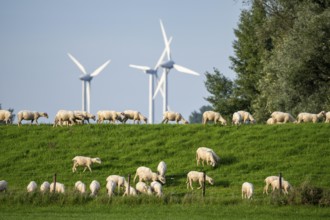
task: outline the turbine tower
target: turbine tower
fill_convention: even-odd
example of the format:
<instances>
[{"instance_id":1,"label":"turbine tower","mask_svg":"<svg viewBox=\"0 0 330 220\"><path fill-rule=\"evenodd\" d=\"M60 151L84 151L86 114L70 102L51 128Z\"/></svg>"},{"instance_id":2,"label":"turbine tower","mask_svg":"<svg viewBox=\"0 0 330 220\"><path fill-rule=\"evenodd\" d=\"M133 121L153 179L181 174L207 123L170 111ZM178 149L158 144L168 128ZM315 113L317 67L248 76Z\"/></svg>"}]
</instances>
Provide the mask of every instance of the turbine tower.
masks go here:
<instances>
[{"instance_id":1,"label":"turbine tower","mask_svg":"<svg viewBox=\"0 0 330 220\"><path fill-rule=\"evenodd\" d=\"M160 24L163 37L165 45L167 57L167 61L164 62L159 65L164 69L163 74L155 92L154 97L155 99L155 97L162 86L163 86L164 93L163 102L163 112L167 111L168 103L168 85L167 81L168 75L171 69L173 68L180 72L193 75L199 76L200 74L196 72L185 67L179 65L174 62L171 57L170 47L170 43L168 40L162 21L160 19Z\"/></svg>"},{"instance_id":2,"label":"turbine tower","mask_svg":"<svg viewBox=\"0 0 330 220\"><path fill-rule=\"evenodd\" d=\"M69 53L68 54L69 58L73 61L82 72L84 74L78 79L82 80L82 111L86 111L90 113L90 99L91 85L91 81L95 76L99 75L102 70L110 63L110 60L107 61L93 72L91 74L87 74L87 72L81 63Z\"/></svg>"}]
</instances>

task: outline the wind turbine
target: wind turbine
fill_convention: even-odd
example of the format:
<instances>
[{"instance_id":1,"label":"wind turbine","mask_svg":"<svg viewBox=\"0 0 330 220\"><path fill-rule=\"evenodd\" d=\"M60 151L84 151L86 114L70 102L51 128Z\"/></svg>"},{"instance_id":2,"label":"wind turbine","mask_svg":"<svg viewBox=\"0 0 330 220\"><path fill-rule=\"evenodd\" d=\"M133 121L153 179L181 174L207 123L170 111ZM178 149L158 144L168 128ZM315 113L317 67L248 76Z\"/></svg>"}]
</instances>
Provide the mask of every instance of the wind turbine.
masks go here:
<instances>
[{"instance_id":1,"label":"wind turbine","mask_svg":"<svg viewBox=\"0 0 330 220\"><path fill-rule=\"evenodd\" d=\"M95 70L91 74L87 74L86 70L85 69L81 63L69 53L68 54L69 58L73 61L82 72L84 74L78 79L82 80L82 111L85 111L90 112L90 97L91 85L91 81L95 76L99 75L102 70L110 63L110 60L107 61L102 65ZM87 104L87 109L86 107Z\"/></svg>"},{"instance_id":2,"label":"wind turbine","mask_svg":"<svg viewBox=\"0 0 330 220\"><path fill-rule=\"evenodd\" d=\"M154 90L154 78L156 78L158 82L158 69L166 54L166 48L165 48L160 57L157 63L154 68L153 68L146 66L142 66L130 64L129 66L143 71L147 74L149 74L149 120L150 124L153 124L154 122L154 97L152 97L156 94L153 94ZM163 97L164 97L164 93L163 89L158 90L160 91ZM170 44L172 40L172 36L169 41L169 45Z\"/></svg>"},{"instance_id":3,"label":"wind turbine","mask_svg":"<svg viewBox=\"0 0 330 220\"><path fill-rule=\"evenodd\" d=\"M163 74L155 92L154 97L154 99L162 85L164 90L163 105L163 112L167 111L168 95L168 85L167 81L168 75L171 69L173 68L180 72L193 75L199 76L200 74L194 71L182 66L177 64L173 61L171 57L170 44L167 37L162 21L160 19L160 24L164 41L168 60L160 64L160 66L164 69Z\"/></svg>"}]
</instances>

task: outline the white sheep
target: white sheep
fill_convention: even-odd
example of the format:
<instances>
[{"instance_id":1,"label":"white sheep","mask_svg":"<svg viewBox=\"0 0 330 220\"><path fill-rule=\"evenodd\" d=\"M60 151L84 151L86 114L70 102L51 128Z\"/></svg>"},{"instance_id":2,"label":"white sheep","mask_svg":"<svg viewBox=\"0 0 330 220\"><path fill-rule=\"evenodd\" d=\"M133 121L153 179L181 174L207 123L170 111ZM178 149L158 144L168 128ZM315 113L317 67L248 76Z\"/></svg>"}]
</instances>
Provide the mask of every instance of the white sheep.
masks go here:
<instances>
[{"instance_id":1,"label":"white sheep","mask_svg":"<svg viewBox=\"0 0 330 220\"><path fill-rule=\"evenodd\" d=\"M204 179L204 173L202 172L194 171L190 171L187 175L187 179L186 184L187 182L187 188L191 187L191 189L193 189L192 184L192 182L199 182L200 186L198 189L201 189L203 187ZM214 180L210 177L206 175L205 176L205 180L209 182L212 186L214 184Z\"/></svg>"},{"instance_id":2,"label":"white sheep","mask_svg":"<svg viewBox=\"0 0 330 220\"><path fill-rule=\"evenodd\" d=\"M249 123L255 124L254 123L256 122L252 115L250 113L246 111L238 111L237 113L241 115L242 119L244 124Z\"/></svg>"},{"instance_id":3,"label":"white sheep","mask_svg":"<svg viewBox=\"0 0 330 220\"><path fill-rule=\"evenodd\" d=\"M18 120L18 126L20 126L23 119L24 120L31 121L31 123L32 125L34 120L37 125L38 125L38 120L41 116L42 117L48 118L48 114L45 112L34 112L26 110L21 110L23 111L18 112L17 116Z\"/></svg>"},{"instance_id":4,"label":"white sheep","mask_svg":"<svg viewBox=\"0 0 330 220\"><path fill-rule=\"evenodd\" d=\"M138 182L136 185L136 191L142 194L145 194L152 195L152 191L150 185L149 187L146 183L142 182Z\"/></svg>"},{"instance_id":5,"label":"white sheep","mask_svg":"<svg viewBox=\"0 0 330 220\"><path fill-rule=\"evenodd\" d=\"M0 192L8 190L7 189L8 185L7 181L3 180L1 180L0 183Z\"/></svg>"},{"instance_id":6,"label":"white sheep","mask_svg":"<svg viewBox=\"0 0 330 220\"><path fill-rule=\"evenodd\" d=\"M116 183L114 181L110 180L108 182L107 180L106 188L108 196L111 197L115 194L114 193L116 187Z\"/></svg>"},{"instance_id":7,"label":"white sheep","mask_svg":"<svg viewBox=\"0 0 330 220\"><path fill-rule=\"evenodd\" d=\"M287 193L288 195L288 192L292 187L288 181L282 179L282 189L286 195ZM271 182L272 190L275 191L273 190L278 189L280 188L279 185L279 180L275 180Z\"/></svg>"},{"instance_id":8,"label":"white sheep","mask_svg":"<svg viewBox=\"0 0 330 220\"><path fill-rule=\"evenodd\" d=\"M86 193L86 185L81 181L77 181L75 184L75 190L82 194Z\"/></svg>"},{"instance_id":9,"label":"white sheep","mask_svg":"<svg viewBox=\"0 0 330 220\"><path fill-rule=\"evenodd\" d=\"M252 197L254 189L253 184L248 182L244 182L242 185L242 199L246 198L248 199L252 199Z\"/></svg>"},{"instance_id":10,"label":"white sheep","mask_svg":"<svg viewBox=\"0 0 330 220\"><path fill-rule=\"evenodd\" d=\"M227 125L227 124L226 120L222 117L220 113L212 111L205 111L203 114L203 124L205 124L209 121L214 121L215 124L219 123L218 122L223 125Z\"/></svg>"},{"instance_id":11,"label":"white sheep","mask_svg":"<svg viewBox=\"0 0 330 220\"><path fill-rule=\"evenodd\" d=\"M199 147L196 151L196 156L197 166L199 166L200 159L202 162L203 167L204 166L204 162L205 160L208 166L209 164L213 167L214 167L219 163L220 159L220 158L212 149L205 147Z\"/></svg>"},{"instance_id":12,"label":"white sheep","mask_svg":"<svg viewBox=\"0 0 330 220\"><path fill-rule=\"evenodd\" d=\"M65 192L65 188L64 184L57 182L56 181L55 188L55 192L64 194ZM50 192L52 192L53 194L54 190L54 183L53 181L50 185Z\"/></svg>"},{"instance_id":13,"label":"white sheep","mask_svg":"<svg viewBox=\"0 0 330 220\"><path fill-rule=\"evenodd\" d=\"M50 183L46 181L42 183L40 187L40 191L43 193L49 192L50 190Z\"/></svg>"},{"instance_id":14,"label":"white sheep","mask_svg":"<svg viewBox=\"0 0 330 220\"><path fill-rule=\"evenodd\" d=\"M147 167L142 166L138 168L137 168L135 176L133 181L135 182L137 175L139 178L139 182L146 181L156 181L158 180L164 184L165 184L165 178L163 176L159 175L156 173L152 172L152 170L151 169Z\"/></svg>"},{"instance_id":15,"label":"white sheep","mask_svg":"<svg viewBox=\"0 0 330 220\"><path fill-rule=\"evenodd\" d=\"M269 125L275 124L275 122L273 118L269 118L266 123Z\"/></svg>"},{"instance_id":16,"label":"white sheep","mask_svg":"<svg viewBox=\"0 0 330 220\"><path fill-rule=\"evenodd\" d=\"M174 121L178 124L181 120L183 122L181 123L188 124L188 120L187 122L180 113L167 111L163 113L163 119L161 123L166 123L166 124L170 121Z\"/></svg>"},{"instance_id":17,"label":"white sheep","mask_svg":"<svg viewBox=\"0 0 330 220\"><path fill-rule=\"evenodd\" d=\"M73 125L78 120L84 120L84 117L82 115L78 114L74 114L74 112L73 111L63 110L59 110L56 115L55 117L54 124L53 126L56 127L58 125L62 126L62 124L66 123L67 127L69 125Z\"/></svg>"},{"instance_id":18,"label":"white sheep","mask_svg":"<svg viewBox=\"0 0 330 220\"><path fill-rule=\"evenodd\" d=\"M161 197L163 194L162 190L162 186L159 182L155 181L151 182L150 186L152 191L155 192L158 197Z\"/></svg>"},{"instance_id":19,"label":"white sheep","mask_svg":"<svg viewBox=\"0 0 330 220\"><path fill-rule=\"evenodd\" d=\"M107 182L109 181L113 181L118 187L118 193L120 193L120 187L124 187L127 183L127 180L126 182L125 177L117 175L112 175L108 176L106 180Z\"/></svg>"},{"instance_id":20,"label":"white sheep","mask_svg":"<svg viewBox=\"0 0 330 220\"><path fill-rule=\"evenodd\" d=\"M97 114L98 120L97 118L97 123L103 123L103 121L108 120L109 120L109 123L116 123L116 121L118 121L122 122L122 117L121 112L118 112L110 110L100 110L102 111L98 111Z\"/></svg>"},{"instance_id":21,"label":"white sheep","mask_svg":"<svg viewBox=\"0 0 330 220\"><path fill-rule=\"evenodd\" d=\"M124 196L125 196L129 194L129 195L134 196L138 195L137 194L136 189L131 186L128 187L128 183L126 183L125 186L125 191L123 195ZM129 189L129 193L128 194L128 189Z\"/></svg>"},{"instance_id":22,"label":"white sheep","mask_svg":"<svg viewBox=\"0 0 330 220\"><path fill-rule=\"evenodd\" d=\"M89 187L91 192L90 196L97 196L98 193L100 189L100 184L97 180L93 180L90 185L90 187Z\"/></svg>"},{"instance_id":23,"label":"white sheep","mask_svg":"<svg viewBox=\"0 0 330 220\"><path fill-rule=\"evenodd\" d=\"M263 190L263 194L264 193L268 194L268 190L269 184L270 186L272 182L276 180L277 181L279 181L279 176L269 176L267 177L266 177L264 181L266 185L265 186ZM283 179L285 178L281 177L282 180L285 180Z\"/></svg>"},{"instance_id":24,"label":"white sheep","mask_svg":"<svg viewBox=\"0 0 330 220\"><path fill-rule=\"evenodd\" d=\"M295 123L297 122L294 118L290 113L281 112L277 111L276 111L271 114L271 118L273 118L275 124L291 122Z\"/></svg>"},{"instance_id":25,"label":"white sheep","mask_svg":"<svg viewBox=\"0 0 330 220\"><path fill-rule=\"evenodd\" d=\"M147 123L147 118L140 113L141 112L131 110L127 110L121 113L123 117L123 123L127 123L126 122L128 119L133 120L133 123L137 122L139 125L140 121L145 121L143 122Z\"/></svg>"},{"instance_id":26,"label":"white sheep","mask_svg":"<svg viewBox=\"0 0 330 220\"><path fill-rule=\"evenodd\" d=\"M74 172L76 171L78 166L83 166L86 168L83 171L84 173L87 168L92 172L91 167L90 167L93 163L97 163L101 164L101 162L100 158L94 158L83 156L77 156L72 159L73 163L73 166L72 171Z\"/></svg>"},{"instance_id":27,"label":"white sheep","mask_svg":"<svg viewBox=\"0 0 330 220\"><path fill-rule=\"evenodd\" d=\"M167 166L165 162L163 161L162 161L158 164L157 169L157 171L159 175L163 177L165 180L165 175L167 170Z\"/></svg>"},{"instance_id":28,"label":"white sheep","mask_svg":"<svg viewBox=\"0 0 330 220\"><path fill-rule=\"evenodd\" d=\"M310 113L302 112L304 113L299 113L297 117L297 121L298 123L305 122L311 122L315 123L319 121L321 118L326 117L326 112L324 111L319 112L321 113L315 114Z\"/></svg>"},{"instance_id":29,"label":"white sheep","mask_svg":"<svg viewBox=\"0 0 330 220\"><path fill-rule=\"evenodd\" d=\"M241 114L238 113L238 112L234 112L236 113L233 113L232 122L232 124L237 125L243 124L242 123L243 119L241 115Z\"/></svg>"},{"instance_id":30,"label":"white sheep","mask_svg":"<svg viewBox=\"0 0 330 220\"><path fill-rule=\"evenodd\" d=\"M77 118L83 117L83 121L82 119L81 122L83 125L85 120L89 123L89 120L92 119L95 121L96 118L95 115L92 114L86 111L82 111L77 110L73 111L73 112L76 118Z\"/></svg>"},{"instance_id":31,"label":"white sheep","mask_svg":"<svg viewBox=\"0 0 330 220\"><path fill-rule=\"evenodd\" d=\"M7 124L11 124L12 122L12 113L10 111L6 110L0 110L0 121L3 121Z\"/></svg>"},{"instance_id":32,"label":"white sheep","mask_svg":"<svg viewBox=\"0 0 330 220\"><path fill-rule=\"evenodd\" d=\"M35 181L31 181L28 185L27 188L27 192L30 192L28 193L33 192L37 190L37 183Z\"/></svg>"},{"instance_id":33,"label":"white sheep","mask_svg":"<svg viewBox=\"0 0 330 220\"><path fill-rule=\"evenodd\" d=\"M325 123L330 123L330 112L327 112L326 115Z\"/></svg>"}]
</instances>

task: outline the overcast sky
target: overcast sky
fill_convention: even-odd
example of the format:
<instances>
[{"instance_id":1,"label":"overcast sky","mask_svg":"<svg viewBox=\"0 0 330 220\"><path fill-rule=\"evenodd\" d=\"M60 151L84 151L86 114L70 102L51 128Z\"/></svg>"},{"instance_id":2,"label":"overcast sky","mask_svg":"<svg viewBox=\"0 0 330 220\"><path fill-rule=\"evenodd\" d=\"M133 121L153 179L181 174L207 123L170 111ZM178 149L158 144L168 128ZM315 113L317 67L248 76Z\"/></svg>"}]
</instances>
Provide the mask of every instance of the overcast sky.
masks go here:
<instances>
[{"instance_id":1,"label":"overcast sky","mask_svg":"<svg viewBox=\"0 0 330 220\"><path fill-rule=\"evenodd\" d=\"M111 62L91 83L91 113L95 114L99 110L112 110L121 111L129 109L137 110L148 117L148 76L141 71L130 68L128 64L154 66L164 48L159 19L162 19L167 35L173 37L171 45L172 58L176 63L200 73L200 77L184 74L171 69L168 80L169 105L171 110L179 112L187 119L191 113L207 103L204 98L209 95L204 84L206 71L212 72L215 66L226 76L234 80L235 74L230 68L229 56L233 55L232 43L235 39L233 29L237 28L240 12L244 6L240 1L230 0L209 0L205 1L177 0L160 1L156 0L98 0L94 1L80 0L58 0L54 1L36 0L23 1L17 0L1 0L0 5L0 26L1 30L0 41L0 102L3 109L13 108L16 115L19 110L45 111L50 115L49 119L43 119L39 122L52 123L56 112L61 109L72 110L80 110L82 105L81 100L82 93L81 88L80 71L69 58L67 54L69 52L78 59L88 72L92 72L110 58ZM162 119L162 98L159 93L155 102L155 120L158 124Z\"/></svg>"}]
</instances>

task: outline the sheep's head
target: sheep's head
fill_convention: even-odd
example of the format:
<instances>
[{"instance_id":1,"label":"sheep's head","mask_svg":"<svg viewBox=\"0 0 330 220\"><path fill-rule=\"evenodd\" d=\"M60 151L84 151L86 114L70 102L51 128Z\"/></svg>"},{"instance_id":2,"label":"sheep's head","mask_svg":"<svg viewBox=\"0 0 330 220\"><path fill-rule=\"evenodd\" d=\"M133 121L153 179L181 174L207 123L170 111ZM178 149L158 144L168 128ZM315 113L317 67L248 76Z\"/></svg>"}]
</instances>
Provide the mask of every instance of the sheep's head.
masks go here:
<instances>
[{"instance_id":1,"label":"sheep's head","mask_svg":"<svg viewBox=\"0 0 330 220\"><path fill-rule=\"evenodd\" d=\"M146 117L142 120L147 124L148 119Z\"/></svg>"},{"instance_id":2,"label":"sheep's head","mask_svg":"<svg viewBox=\"0 0 330 220\"><path fill-rule=\"evenodd\" d=\"M97 163L101 164L101 159L99 158L92 158L92 162L95 163Z\"/></svg>"},{"instance_id":3,"label":"sheep's head","mask_svg":"<svg viewBox=\"0 0 330 220\"><path fill-rule=\"evenodd\" d=\"M43 116L47 118L48 118L48 114L46 113L42 113Z\"/></svg>"},{"instance_id":4,"label":"sheep's head","mask_svg":"<svg viewBox=\"0 0 330 220\"><path fill-rule=\"evenodd\" d=\"M161 183L165 184L166 182L166 181L165 177L164 177L160 175L158 175L158 179Z\"/></svg>"},{"instance_id":5,"label":"sheep's head","mask_svg":"<svg viewBox=\"0 0 330 220\"><path fill-rule=\"evenodd\" d=\"M214 185L214 180L211 178L207 176L206 175L206 180L212 185Z\"/></svg>"}]
</instances>

